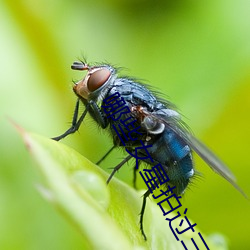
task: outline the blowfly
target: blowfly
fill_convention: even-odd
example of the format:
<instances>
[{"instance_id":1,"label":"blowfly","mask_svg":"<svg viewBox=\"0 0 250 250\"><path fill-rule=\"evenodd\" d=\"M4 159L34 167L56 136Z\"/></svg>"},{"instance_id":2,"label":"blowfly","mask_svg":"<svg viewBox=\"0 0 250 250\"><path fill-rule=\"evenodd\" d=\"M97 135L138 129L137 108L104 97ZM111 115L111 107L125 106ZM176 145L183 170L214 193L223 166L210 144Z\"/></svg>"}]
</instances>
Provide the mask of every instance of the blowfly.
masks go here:
<instances>
[{"instance_id":1,"label":"blowfly","mask_svg":"<svg viewBox=\"0 0 250 250\"><path fill-rule=\"evenodd\" d=\"M58 141L78 130L87 113L89 113L96 123L103 129L107 129L113 138L113 146L107 153L98 163L100 163L115 147L122 147L130 154L118 165L113 170L107 182L108 183L117 170L136 155L136 165L134 169L134 185L135 183L136 170L141 163L145 163L150 170L156 164L160 164L162 168L169 178L168 185L177 187L173 190L177 195L183 194L195 173L192 155L192 151L196 152L212 169L228 181L239 191L244 194L237 184L234 176L224 163L202 143L191 134L182 120L180 115L176 110L175 106L168 101L158 97L148 86L128 77L119 77L117 69L108 64L90 66L86 62L74 62L71 67L74 70L81 70L87 72L85 77L73 86L73 90L77 97L75 109L71 127L63 134L52 139ZM149 189L143 196L143 201L140 220L140 228L145 239L147 239L143 229L143 216L146 204L146 198L150 195ZM120 108L120 112L110 112L119 97L122 101L127 110ZM81 102L86 107L83 113L79 115L79 106ZM120 133L117 133L119 127Z\"/></svg>"}]
</instances>

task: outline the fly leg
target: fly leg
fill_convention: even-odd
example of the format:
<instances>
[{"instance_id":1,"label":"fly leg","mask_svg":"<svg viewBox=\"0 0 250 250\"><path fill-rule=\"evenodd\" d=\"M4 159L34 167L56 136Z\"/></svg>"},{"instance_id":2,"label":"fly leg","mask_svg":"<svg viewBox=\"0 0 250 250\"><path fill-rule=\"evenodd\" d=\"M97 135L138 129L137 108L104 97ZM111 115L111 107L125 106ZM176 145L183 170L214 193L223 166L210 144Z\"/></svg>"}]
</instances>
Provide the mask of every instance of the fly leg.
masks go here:
<instances>
[{"instance_id":1,"label":"fly leg","mask_svg":"<svg viewBox=\"0 0 250 250\"><path fill-rule=\"evenodd\" d=\"M137 189L136 186L136 181L137 177L136 179L137 176L136 175L141 162L139 160L138 163L138 167L136 167L137 165L134 166L133 173L133 186L136 190Z\"/></svg>"},{"instance_id":2,"label":"fly leg","mask_svg":"<svg viewBox=\"0 0 250 250\"><path fill-rule=\"evenodd\" d=\"M143 197L143 201L141 210L140 215L140 229L145 241L147 240L147 238L143 228L143 219L146 206L146 200L147 198L150 194L150 190L148 190L144 193Z\"/></svg>"},{"instance_id":3,"label":"fly leg","mask_svg":"<svg viewBox=\"0 0 250 250\"><path fill-rule=\"evenodd\" d=\"M151 192L151 191L149 188L143 195L143 199L142 206L140 214L140 229L145 241L147 240L146 234L145 234L143 226L143 219L146 206L146 200L150 194ZM159 181L156 181L156 184L152 184L152 187L155 188L157 187L155 186L159 184Z\"/></svg>"},{"instance_id":4,"label":"fly leg","mask_svg":"<svg viewBox=\"0 0 250 250\"><path fill-rule=\"evenodd\" d=\"M77 122L78 117L79 107L79 98L76 103L71 127L64 133L62 135L52 138L54 140L58 141L62 139L70 134L71 134L77 131L79 128L81 124L89 109L89 105L87 105L85 110L80 117L78 121Z\"/></svg>"},{"instance_id":5,"label":"fly leg","mask_svg":"<svg viewBox=\"0 0 250 250\"><path fill-rule=\"evenodd\" d=\"M97 123L101 125L102 128L106 128L108 124L107 121L105 114L103 114L98 106L95 102L91 100L91 101L87 103L86 108L78 120L79 106L80 100L78 99L76 103L71 127L64 133L61 135L57 137L51 138L54 140L58 141L62 139L70 134L75 133L79 128L87 113L88 112L90 113L97 122Z\"/></svg>"},{"instance_id":6,"label":"fly leg","mask_svg":"<svg viewBox=\"0 0 250 250\"><path fill-rule=\"evenodd\" d=\"M110 148L109 151L95 164L98 165L111 153L115 147L116 146L112 146L111 150Z\"/></svg>"},{"instance_id":7,"label":"fly leg","mask_svg":"<svg viewBox=\"0 0 250 250\"><path fill-rule=\"evenodd\" d=\"M132 157L130 154L129 156L128 156L120 163L114 168L107 181L107 183L108 185L114 175L125 163L129 161Z\"/></svg>"}]
</instances>

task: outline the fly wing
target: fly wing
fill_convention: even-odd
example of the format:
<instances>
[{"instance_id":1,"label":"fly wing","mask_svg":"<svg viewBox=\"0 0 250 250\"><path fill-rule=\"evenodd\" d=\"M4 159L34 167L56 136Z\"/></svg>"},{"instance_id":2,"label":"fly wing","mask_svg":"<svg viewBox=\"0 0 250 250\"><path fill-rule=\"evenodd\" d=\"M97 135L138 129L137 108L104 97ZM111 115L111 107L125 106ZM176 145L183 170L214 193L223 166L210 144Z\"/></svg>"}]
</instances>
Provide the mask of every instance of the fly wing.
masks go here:
<instances>
[{"instance_id":1,"label":"fly wing","mask_svg":"<svg viewBox=\"0 0 250 250\"><path fill-rule=\"evenodd\" d=\"M212 169L213 170L224 178L236 188L243 195L248 199L247 195L243 192L241 188L236 184L236 178L226 165L209 149L201 142L191 134L182 122L178 116L173 116L169 115L169 111L166 111L167 115L163 115L164 111L160 111L160 113L155 112L153 115L157 120L158 117L158 121L163 123L164 125L172 130L194 150Z\"/></svg>"}]
</instances>

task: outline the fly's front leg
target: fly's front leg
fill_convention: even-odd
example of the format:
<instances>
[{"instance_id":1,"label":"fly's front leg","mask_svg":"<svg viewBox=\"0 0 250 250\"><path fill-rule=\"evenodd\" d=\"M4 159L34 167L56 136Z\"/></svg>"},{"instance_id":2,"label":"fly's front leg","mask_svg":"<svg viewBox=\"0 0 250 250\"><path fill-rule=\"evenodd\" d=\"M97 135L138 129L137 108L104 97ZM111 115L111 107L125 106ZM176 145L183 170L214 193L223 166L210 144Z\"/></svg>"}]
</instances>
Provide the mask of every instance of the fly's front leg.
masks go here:
<instances>
[{"instance_id":1,"label":"fly's front leg","mask_svg":"<svg viewBox=\"0 0 250 250\"><path fill-rule=\"evenodd\" d=\"M87 105L85 110L80 117L78 121L77 118L78 120L79 104L79 98L76 103L71 127L64 133L62 135L52 138L54 140L58 141L62 139L70 134L71 134L77 131L79 128L81 124L89 109L89 104Z\"/></svg>"}]
</instances>

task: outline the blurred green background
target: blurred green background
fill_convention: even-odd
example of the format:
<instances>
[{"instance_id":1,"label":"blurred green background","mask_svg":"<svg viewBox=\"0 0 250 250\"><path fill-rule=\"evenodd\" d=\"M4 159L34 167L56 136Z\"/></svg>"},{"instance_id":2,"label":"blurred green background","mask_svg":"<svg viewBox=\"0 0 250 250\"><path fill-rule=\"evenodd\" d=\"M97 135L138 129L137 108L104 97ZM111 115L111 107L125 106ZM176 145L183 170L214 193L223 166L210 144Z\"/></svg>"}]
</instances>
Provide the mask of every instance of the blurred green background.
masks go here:
<instances>
[{"instance_id":1,"label":"blurred green background","mask_svg":"<svg viewBox=\"0 0 250 250\"><path fill-rule=\"evenodd\" d=\"M59 135L69 127L76 99L72 91L72 80L80 79L83 75L70 69L71 62L84 55L91 62L106 61L126 68L122 73L143 79L168 96L179 108L193 132L226 162L237 177L239 184L250 197L249 177L250 102L250 1L244 0L197 1L189 0L163 1L129 0L79 1L39 0L35 2L27 1L0 1L0 10L0 159L0 249L80 249L82 242L81 235L49 204L36 191L35 184L39 182L39 176L19 136L8 120L8 116L26 129L50 137ZM213 172L199 159L195 158L198 171L202 172L202 177L197 179L184 196L182 204L188 208L189 216L206 234L221 233L228 239L230 249L250 249L250 203L229 184ZM62 141L95 162L111 147L111 139L97 128L91 120L87 118L79 132ZM123 153L117 149L102 165L107 171L121 160ZM131 185L132 175L132 164L121 170L117 176ZM139 187L145 187L141 181Z\"/></svg>"}]
</instances>

